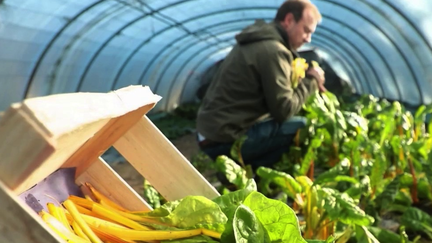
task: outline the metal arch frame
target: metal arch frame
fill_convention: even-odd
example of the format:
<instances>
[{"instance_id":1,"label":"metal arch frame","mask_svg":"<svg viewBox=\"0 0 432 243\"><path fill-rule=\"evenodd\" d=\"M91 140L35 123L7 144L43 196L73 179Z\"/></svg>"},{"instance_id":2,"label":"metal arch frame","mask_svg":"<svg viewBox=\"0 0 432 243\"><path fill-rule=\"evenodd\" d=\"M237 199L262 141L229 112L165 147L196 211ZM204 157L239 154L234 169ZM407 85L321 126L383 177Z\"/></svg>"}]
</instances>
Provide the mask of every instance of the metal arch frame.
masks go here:
<instances>
[{"instance_id":1,"label":"metal arch frame","mask_svg":"<svg viewBox=\"0 0 432 243\"><path fill-rule=\"evenodd\" d=\"M185 91L188 84L191 79L191 77L188 77L184 85L183 87L182 85L182 91L180 92L179 99L180 101L183 100L184 92ZM202 59L195 65L194 70L198 69L198 68L207 58L215 53L216 52L212 52L211 55L209 55ZM339 54L342 54L335 51L329 49L326 51L335 52L339 57ZM358 74L356 73L352 74L350 70L347 67L347 71L351 73L351 75L358 76ZM342 64L342 65L346 66L345 61L344 59L340 59ZM358 81L361 87L361 82L359 78L357 76ZM354 85L356 86L357 81L353 79ZM322 45L324 44L322 43L318 43ZM356 91L359 91L359 89L356 89ZM325 49L325 48L320 47L320 48ZM171 97L171 95L168 96ZM351 59L346 59L349 60ZM168 102L169 104L169 99ZM325 44L324 45L325 47Z\"/></svg>"},{"instance_id":2,"label":"metal arch frame","mask_svg":"<svg viewBox=\"0 0 432 243\"><path fill-rule=\"evenodd\" d=\"M190 61L195 58L198 52L191 55L190 56L187 60L183 62L183 64L178 70L172 79L171 78L172 82L170 84L168 91L168 98L167 102L169 103L170 97L172 97L172 95L171 94L177 79L178 80L180 75L183 71L187 65L189 65ZM197 43L197 41L196 41L189 44L182 49L177 51L177 54L171 58L171 60L166 64L164 68L165 70L159 76L158 81L157 79L157 84L159 84L163 78L165 73L170 67L175 60L186 51ZM321 33L316 33L322 36L327 39L332 39L329 35L325 35ZM349 45L353 45L349 41L343 38L343 36L338 36ZM364 63L367 63L367 59L363 56L362 56L360 50L356 49L365 60L366 62ZM372 93L374 93L370 85L368 90ZM184 84L185 87L187 84L189 79L188 78ZM372 70L373 70L373 66L369 66ZM376 80L378 80L378 76L375 76ZM182 93L183 93L184 88L183 86L181 94ZM208 47L214 45L207 45ZM197 62L200 64L201 60ZM155 87L155 92L157 92L157 90ZM374 72L376 74L375 69ZM364 77L367 77L364 75L363 73ZM346 48L341 48L344 49Z\"/></svg>"},{"instance_id":3,"label":"metal arch frame","mask_svg":"<svg viewBox=\"0 0 432 243\"><path fill-rule=\"evenodd\" d=\"M404 13L397 7L390 2L391 1L384 0L383 2L391 9L397 13L401 18L402 19L406 21L412 30L417 33L418 37L422 40L429 51L431 54L432 52L432 44L428 41L427 40L425 36L422 32L418 27L418 25L415 25L413 21ZM420 95L420 103L425 103L424 97L423 94L423 89L419 89L421 85L420 84L421 77L419 73L417 72L412 71L415 76L417 80L416 82L418 90L418 92ZM361 2L363 2L367 5L372 9L379 13L383 16L385 16L385 13L383 9L379 8L375 8L369 1L364 0ZM411 42L406 35L405 35L401 32L400 31L400 35L405 41L409 47L413 47L410 44ZM420 55L416 54L415 53L416 58L417 58L419 63L423 63L421 61ZM395 29L399 29L392 21L388 21L389 23L393 25ZM409 65L411 69L413 65Z\"/></svg>"},{"instance_id":4,"label":"metal arch frame","mask_svg":"<svg viewBox=\"0 0 432 243\"><path fill-rule=\"evenodd\" d=\"M380 57L387 68L392 77L392 81L394 82L398 92L399 97L402 97L399 85L397 85L395 77L395 75L392 69L390 68L388 63L383 60L385 60L382 53L375 47L372 44L372 43L359 32L353 28L339 20L329 16L323 14L323 18L324 17L339 23L344 26L345 26L353 32L358 34L358 36L365 40ZM230 11L245 10L253 10L270 9L274 9L274 7L247 7L249 8L235 9L229 9ZM227 10L223 10L225 11L217 11L205 14L203 17L206 17L210 15L214 15L227 12ZM140 75L139 83L143 83L141 81L148 70L149 68L149 63L144 70L141 76ZM383 94L385 93L383 86L383 85L379 80L377 77L377 83L379 84ZM196 16L192 19L197 19L201 18L200 16ZM137 49L139 49L144 45L139 45ZM375 70L375 76L379 77L377 76ZM148 39L155 37L153 36ZM322 26L319 27L322 28ZM155 85L158 86L158 84ZM136 51L138 50L133 50Z\"/></svg>"},{"instance_id":5,"label":"metal arch frame","mask_svg":"<svg viewBox=\"0 0 432 243\"><path fill-rule=\"evenodd\" d=\"M354 49L361 54L358 54L364 59L365 63L369 63L367 62L367 58L364 57L358 49ZM178 78L179 73L183 70L181 69L180 69L177 74L173 79L175 81L171 82L174 83ZM353 44L345 39L341 39L347 43L347 45L352 46L352 45ZM363 72L364 71L360 69L359 71L361 72L363 77L365 78L368 76ZM352 51L342 47L338 47L340 48L344 50L345 50L345 52L349 53ZM369 85L369 92L371 92L373 93L372 89ZM375 71L375 79L378 80L378 77ZM370 64L369 67L372 70L374 70L372 66ZM365 91L364 87L362 87L362 91L364 92ZM330 37L327 35L326 35L328 40ZM358 63L357 60L354 62ZM359 65L357 66L361 66L363 65ZM322 33L321 35L323 35ZM341 38L343 38L342 36ZM179 53L181 53L180 51ZM361 84L363 84L362 82Z\"/></svg>"},{"instance_id":6,"label":"metal arch frame","mask_svg":"<svg viewBox=\"0 0 432 243\"><path fill-rule=\"evenodd\" d=\"M97 6L102 3L103 3L107 2L103 0L99 0L88 6L82 10L77 14L74 16L58 31L56 33L51 39L48 43L43 50L36 63L32 70L31 74L27 82L23 98L27 98L35 76L37 71L43 60L53 44L68 27L77 19L86 12Z\"/></svg>"},{"instance_id":7,"label":"metal arch frame","mask_svg":"<svg viewBox=\"0 0 432 243\"><path fill-rule=\"evenodd\" d=\"M419 91L421 91L421 86L417 77L405 54L403 53L401 49L391 37L377 24L373 22L363 14L356 10L352 8L342 4L340 2L333 0L318 0L316 1L321 1L330 2L335 5L341 7L350 11L351 12L356 14L362 18L367 22L373 26L383 34L392 44L402 58L409 70L412 77L415 81L420 97L420 102L424 101L423 93ZM402 95L401 89L399 85L396 81L395 75L393 74L394 83L397 88L399 95L400 100L404 100L403 96ZM388 23L392 24L397 30L397 27L395 26L390 22ZM376 9L371 7L372 11ZM364 3L366 2L364 1L360 1ZM387 66L388 66L387 62L385 62ZM371 5L365 4L369 6ZM382 56L381 53L380 56ZM393 69L388 69L391 70Z\"/></svg>"},{"instance_id":8,"label":"metal arch frame","mask_svg":"<svg viewBox=\"0 0 432 243\"><path fill-rule=\"evenodd\" d=\"M43 60L50 49L55 42L60 36L71 24L85 13L95 7L102 3L106 3L108 1L103 0L99 0L86 7L74 16L59 30L55 34L44 48L41 54L38 58L36 63L32 70L31 74L27 82L23 97L24 99L27 98L35 76L37 71L39 68ZM182 0L177 2L169 4L167 8L177 5L181 3L189 2L195 0ZM153 15L155 12L154 13L153 11L148 14ZM125 3L119 2L119 4L123 4Z\"/></svg>"},{"instance_id":9,"label":"metal arch frame","mask_svg":"<svg viewBox=\"0 0 432 243\"><path fill-rule=\"evenodd\" d=\"M144 18L147 17L147 15L143 15L146 16L145 17L142 15L135 18L131 21L126 24L121 28L105 40L99 47L96 52L95 51L86 66L85 67L84 72L81 73L79 81L77 85L76 91L79 92L81 89L88 72L92 66L94 61L96 60L99 55L108 43L116 37L120 33L126 28L134 24Z\"/></svg>"},{"instance_id":10,"label":"metal arch frame","mask_svg":"<svg viewBox=\"0 0 432 243\"><path fill-rule=\"evenodd\" d=\"M165 74L167 70L178 57L190 48L200 42L200 40L190 41L192 42L187 42L183 45L181 50L177 50L177 54L172 57L170 61L168 61L158 78L156 84L154 88L155 92L157 92L161 80ZM202 28L200 29L205 29L223 25L229 23L233 23L231 22L236 21L238 20L234 20L232 21L220 22L216 24L208 26ZM217 32L215 35L217 36L231 32L240 30L238 27L230 29L224 30L221 32ZM162 50L166 50L178 41L179 39L178 39L174 41L165 46ZM174 77L175 77L173 80L177 79L179 73L182 69L181 67L179 70ZM256 19L257 18L252 18L248 19L243 19L243 21L248 21ZM162 55L163 51L157 55L156 56ZM153 60L158 60L155 57L152 61L154 62ZM212 45L214 44L210 45L208 46L214 46ZM180 39L184 39L185 38L180 38ZM232 37L231 40L233 40ZM143 84L142 81L141 84ZM210 36L209 39L211 38ZM171 86L170 89L171 91Z\"/></svg>"},{"instance_id":11,"label":"metal arch frame","mask_svg":"<svg viewBox=\"0 0 432 243\"><path fill-rule=\"evenodd\" d=\"M120 33L129 27L142 20L158 12L175 6L183 3L192 1L194 0L184 0L186 1L181 1L163 6L148 13L146 13L135 18L126 23L120 28L116 31L101 44L97 50L92 56L80 78L76 89L77 92L80 91L88 72L93 64L93 63L108 44ZM177 26L177 24L175 25L170 25L173 26Z\"/></svg>"},{"instance_id":12,"label":"metal arch frame","mask_svg":"<svg viewBox=\"0 0 432 243\"><path fill-rule=\"evenodd\" d=\"M328 53L338 60L346 71L350 80L349 80L352 85L357 93L364 93L359 89L359 85L361 88L361 79L358 78L356 73L352 66L348 65L344 59L342 59L340 53L331 49L327 45L322 42L319 41L312 44L320 49Z\"/></svg>"},{"instance_id":13,"label":"metal arch frame","mask_svg":"<svg viewBox=\"0 0 432 243\"><path fill-rule=\"evenodd\" d=\"M171 97L173 97L169 94L172 93L172 88L174 87L174 83L176 82L171 82L171 85L167 93L168 95L168 97L165 106L166 111L170 103ZM197 55L198 54L204 50L208 49L211 46L215 46L216 44L216 43L214 44L209 46L205 46L192 54L192 57L196 57ZM200 59L200 61L197 66L199 66L202 62L203 61L207 59L214 54L220 50L216 50L204 56L204 58ZM190 59L182 65L182 69L179 70L182 70L191 59ZM229 47L229 46L233 44L229 43L228 44L225 48ZM182 92L181 90L180 95L182 94L184 87L183 85ZM224 41L224 42L228 42L228 39ZM232 40L232 38L229 38L229 40ZM188 82L185 82L185 86L186 84ZM189 80L189 79L190 78L186 79Z\"/></svg>"},{"instance_id":14,"label":"metal arch frame","mask_svg":"<svg viewBox=\"0 0 432 243\"><path fill-rule=\"evenodd\" d=\"M170 102L169 102L172 96L171 94L173 86L173 85L175 82L174 80L172 83L171 81L171 86L168 93L168 97L166 109ZM180 93L180 98L178 99L182 99L182 98L184 91L185 88L189 82L190 78L189 76L184 83L186 83L182 86L182 90ZM184 61L182 68L178 70L180 71L177 73L180 73L188 63L192 59L196 56L192 54L192 58L191 58L185 62ZM192 69L195 70L196 70L203 61L206 60L205 57L204 59L200 59L197 63L197 65ZM359 82L361 86L363 84L359 78ZM344 50L346 48L338 46L340 47L339 48ZM366 76L363 72L362 74L365 79L366 77ZM172 80L178 79L178 76L174 79ZM325 37L321 37L321 35L320 37L325 39ZM352 62L352 59L348 59L346 60L351 60ZM320 34L318 34L319 37ZM357 74L356 76L358 76ZM372 91L371 89L370 91ZM208 56L207 57L208 59Z\"/></svg>"},{"instance_id":15,"label":"metal arch frame","mask_svg":"<svg viewBox=\"0 0 432 243\"><path fill-rule=\"evenodd\" d=\"M401 16L402 16L402 18L406 20L413 30L419 35L431 52L432 52L432 43L428 41L425 35L424 34L410 18L408 18L406 14L402 12L399 8L392 4L392 2L388 0L383 0L383 2L387 4L387 5ZM369 5L369 2L368 3Z\"/></svg>"},{"instance_id":16,"label":"metal arch frame","mask_svg":"<svg viewBox=\"0 0 432 243\"><path fill-rule=\"evenodd\" d=\"M125 67L134 56L134 55L140 51L142 47L154 38L167 31L176 27L177 26L169 26L165 28L161 30L160 30L150 37L144 40L131 52L122 65L114 81L114 84L116 84ZM206 17L207 17L223 13L232 12L250 9L253 10L260 10L265 9L274 10L274 7L271 7L268 6L264 7L255 7L239 8L235 8L216 11L199 15L192 17L193 18L186 19L178 23L181 24L187 23L189 22ZM139 79L137 83L138 84L142 83L141 80L148 70L148 65L147 65Z\"/></svg>"},{"instance_id":17,"label":"metal arch frame","mask_svg":"<svg viewBox=\"0 0 432 243\"><path fill-rule=\"evenodd\" d=\"M380 88L381 92L378 91L377 93L381 93L384 97L385 96L387 95L383 86L382 82L380 82L379 76L375 68L367 61L368 59L365 55L354 43L344 36L327 27L321 26L320 27L320 28L316 30L315 35L319 33L324 30L334 36L338 36L339 38L343 40L357 52L359 56L363 58L366 64L372 71L375 78L376 82ZM373 93L372 89L371 84L372 83L368 82L365 84L367 84L369 92ZM324 35L327 35L327 39L328 39L332 36L325 34ZM388 66L387 68L390 74L392 74ZM360 38L364 39L364 37L360 36ZM323 35L322 32L320 35ZM377 55L381 57L379 54ZM383 63L385 63L383 59ZM367 76L366 74L365 77Z\"/></svg>"},{"instance_id":18,"label":"metal arch frame","mask_svg":"<svg viewBox=\"0 0 432 243\"><path fill-rule=\"evenodd\" d=\"M328 31L329 32L343 40L349 45L353 47L366 62L364 63L368 63L367 59L361 51L350 41L345 37L340 34L335 32L327 27L321 25L319 29ZM368 64L371 69L374 74L377 84L380 86L382 95L386 96L384 89L381 82L379 80L379 76L374 68L369 64ZM172 80L173 80L169 90L172 90L173 84L178 77L179 73L181 73L183 68L186 66L184 65L190 61L191 60L187 60L182 66L179 70L176 75ZM164 69L165 69L160 75L157 82L156 87L158 87L158 83L160 82L161 78L169 67L169 64L167 64ZM369 82L367 82L367 84L369 88L369 92L373 92ZM333 39L332 37L327 35L327 39ZM336 19L337 20L331 19L336 22L341 23L340 21ZM358 33L359 37L364 39L365 38ZM391 69L388 69L389 73L391 73ZM175 59L168 62L172 63ZM317 30L316 34L319 31ZM192 46L193 44L189 45ZM179 55L175 56L178 57Z\"/></svg>"},{"instance_id":19,"label":"metal arch frame","mask_svg":"<svg viewBox=\"0 0 432 243\"><path fill-rule=\"evenodd\" d=\"M168 50L168 48L175 44L179 41L192 36L188 34L186 34L182 36L178 38L177 38L168 44L166 45L155 55L153 57L150 61L143 73L140 77L139 82L143 78L148 70L153 64L164 52ZM195 31L192 33L197 33L202 32L203 29L207 29L230 23L236 21L236 22L243 21L249 21L257 19L255 18L245 18L241 19L231 20L229 21L221 22L206 26ZM112 85L112 89L114 89L117 84L120 77L125 67L133 55L129 55L125 60L118 72L116 77ZM146 43L148 42L147 40Z\"/></svg>"},{"instance_id":20,"label":"metal arch frame","mask_svg":"<svg viewBox=\"0 0 432 243\"><path fill-rule=\"evenodd\" d=\"M356 90L360 93L365 93L365 89L364 86L368 79L363 69L357 69L353 67L359 67L363 66L359 64L359 60L355 58L350 57L349 51L344 47L339 46L322 37L318 35L314 37L314 40L312 41L312 45L315 45L321 48L327 49L327 52L332 52L332 55L337 56L341 62L345 67L347 71L352 73L354 86L356 86ZM338 49L342 49L339 52Z\"/></svg>"},{"instance_id":21,"label":"metal arch frame","mask_svg":"<svg viewBox=\"0 0 432 243\"><path fill-rule=\"evenodd\" d=\"M210 45L208 45L202 48L198 51L191 55L191 57L185 61L181 67L179 68L171 82L167 93L169 97L168 96L167 102L169 102L170 98L169 99L170 95L169 94L171 93L174 86L175 81L186 66L196 55L207 48L212 47L216 45L216 43ZM166 65L165 71L160 75L157 81L157 84L159 84L169 66L171 66L173 62L177 59L177 57L184 53L187 50L196 44L200 42L196 41L192 43L179 50L177 54L171 58L171 59ZM236 28L235 29L225 30L215 35L227 34L225 33L233 32L240 29ZM224 42L232 42L234 38L230 37L228 41L226 38ZM158 86L156 88L156 85L154 89L156 93L157 92Z\"/></svg>"},{"instance_id":22,"label":"metal arch frame","mask_svg":"<svg viewBox=\"0 0 432 243\"><path fill-rule=\"evenodd\" d=\"M32 76L27 83L26 91L25 92L25 96L27 96L32 83L32 81L36 72L36 71L42 60L46 54L47 50L49 50L51 46L53 43L64 30L71 23L81 15L96 5L104 1L100 0L102 1L96 2L94 3L83 10L78 14L73 17L68 23L63 26L61 30L57 32L55 36L45 48L42 54L39 58L37 63L32 72ZM395 9L397 9L392 5L387 2L387 4ZM413 28L419 33L421 33L417 28ZM408 20L405 16L406 15L400 15L404 17ZM189 1L182 1L184 2L188 2L192 0L187 0ZM421 35L423 38L424 39L424 35ZM344 6L342 7L346 8L348 7ZM411 26L416 26L414 25L413 25ZM386 33L382 32L383 33L385 34Z\"/></svg>"}]
</instances>

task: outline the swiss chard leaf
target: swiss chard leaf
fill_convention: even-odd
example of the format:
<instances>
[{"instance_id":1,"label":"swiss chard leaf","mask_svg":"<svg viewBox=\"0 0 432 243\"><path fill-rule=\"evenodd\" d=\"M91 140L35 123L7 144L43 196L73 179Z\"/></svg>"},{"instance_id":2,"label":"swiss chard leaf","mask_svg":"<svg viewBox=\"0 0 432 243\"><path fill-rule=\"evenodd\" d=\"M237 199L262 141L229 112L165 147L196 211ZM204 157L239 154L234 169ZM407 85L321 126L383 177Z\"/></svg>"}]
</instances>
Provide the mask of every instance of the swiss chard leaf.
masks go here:
<instances>
[{"instance_id":1,"label":"swiss chard leaf","mask_svg":"<svg viewBox=\"0 0 432 243\"><path fill-rule=\"evenodd\" d=\"M353 185L347 190L344 192L347 193L350 197L354 198L358 198L362 195L370 195L371 191L370 183L370 179L369 176L366 175L359 181L360 182Z\"/></svg>"},{"instance_id":2,"label":"swiss chard leaf","mask_svg":"<svg viewBox=\"0 0 432 243\"><path fill-rule=\"evenodd\" d=\"M235 210L234 218L230 219L226 227L226 229L222 235L221 240L222 242L251 243L270 243L270 239L267 232L261 223L257 218L254 212L248 207L242 204Z\"/></svg>"},{"instance_id":3,"label":"swiss chard leaf","mask_svg":"<svg viewBox=\"0 0 432 243\"><path fill-rule=\"evenodd\" d=\"M404 213L401 218L401 222L406 228L414 231L423 232L428 235L429 238L432 239L432 217L423 211L419 209L413 207L409 207Z\"/></svg>"},{"instance_id":4,"label":"swiss chard leaf","mask_svg":"<svg viewBox=\"0 0 432 243\"><path fill-rule=\"evenodd\" d=\"M302 192L302 188L300 184L290 175L283 172L278 171L270 169L270 168L263 167L259 167L256 172L259 177L260 175L260 186L268 188L271 182L279 186L289 197L294 198L295 198L295 195Z\"/></svg>"},{"instance_id":5,"label":"swiss chard leaf","mask_svg":"<svg viewBox=\"0 0 432 243\"><path fill-rule=\"evenodd\" d=\"M373 223L375 219L368 215L361 209L357 206L352 198L345 193L341 193L337 191L330 188L323 188L319 191L321 194L320 198L323 198L325 202L324 207L328 215L331 220L338 220L345 224L350 225L356 224L362 226L367 226Z\"/></svg>"},{"instance_id":6,"label":"swiss chard leaf","mask_svg":"<svg viewBox=\"0 0 432 243\"><path fill-rule=\"evenodd\" d=\"M380 243L372 233L364 226L356 226L356 234L357 242L360 243Z\"/></svg>"},{"instance_id":7,"label":"swiss chard leaf","mask_svg":"<svg viewBox=\"0 0 432 243\"><path fill-rule=\"evenodd\" d=\"M344 174L345 174L349 171L350 165L350 161L347 159L343 159L340 163L335 166L327 171L322 173L318 176L314 182L314 184L321 184L329 182L337 182L344 181L349 182L354 184L358 182L357 181L356 179Z\"/></svg>"},{"instance_id":8,"label":"swiss chard leaf","mask_svg":"<svg viewBox=\"0 0 432 243\"><path fill-rule=\"evenodd\" d=\"M399 191L399 188L401 175L398 175L388 184L387 185L382 193L377 196L375 200L377 205L379 205L381 209L384 209L391 205L394 201L396 196Z\"/></svg>"},{"instance_id":9,"label":"swiss chard leaf","mask_svg":"<svg viewBox=\"0 0 432 243\"><path fill-rule=\"evenodd\" d=\"M246 198L251 192L257 191L257 187L255 181L251 178L246 185L246 187L242 189L220 196L212 200L217 204L218 204L222 211L228 218L229 219L233 217L236 209Z\"/></svg>"},{"instance_id":10,"label":"swiss chard leaf","mask_svg":"<svg viewBox=\"0 0 432 243\"><path fill-rule=\"evenodd\" d=\"M259 221L262 223L270 238L271 242L301 243L306 242L301 235L298 219L294 211L284 203L273 199L270 199L258 192L253 192L244 200L244 205L248 206L255 214Z\"/></svg>"},{"instance_id":11,"label":"swiss chard leaf","mask_svg":"<svg viewBox=\"0 0 432 243\"><path fill-rule=\"evenodd\" d=\"M389 242L402 243L402 239L401 239L400 235L388 230L376 227L367 227L368 230L376 237L379 242Z\"/></svg>"},{"instance_id":12,"label":"swiss chard leaf","mask_svg":"<svg viewBox=\"0 0 432 243\"><path fill-rule=\"evenodd\" d=\"M224 155L222 155L217 157L215 164L218 171L223 173L226 177L229 182L235 185L240 189L245 187L248 180L247 172L233 160Z\"/></svg>"},{"instance_id":13,"label":"swiss chard leaf","mask_svg":"<svg viewBox=\"0 0 432 243\"><path fill-rule=\"evenodd\" d=\"M146 216L155 217L160 221L176 227L184 229L201 228L206 228L220 232L224 232L224 227L228 219L221 209L218 204L202 196L188 196L182 199L165 204L160 208L146 214Z\"/></svg>"},{"instance_id":14,"label":"swiss chard leaf","mask_svg":"<svg viewBox=\"0 0 432 243\"><path fill-rule=\"evenodd\" d=\"M388 167L387 166L387 160L382 150L381 151L381 146L375 143L376 144L371 144L372 148L371 154L374 154L375 160L372 167L371 176L370 174L371 186L373 188L375 188L382 183L383 177L385 172Z\"/></svg>"},{"instance_id":15,"label":"swiss chard leaf","mask_svg":"<svg viewBox=\"0 0 432 243\"><path fill-rule=\"evenodd\" d=\"M144 180L144 197L147 202L154 208L158 208L161 206L160 199L160 195L154 187L146 180Z\"/></svg>"}]
</instances>

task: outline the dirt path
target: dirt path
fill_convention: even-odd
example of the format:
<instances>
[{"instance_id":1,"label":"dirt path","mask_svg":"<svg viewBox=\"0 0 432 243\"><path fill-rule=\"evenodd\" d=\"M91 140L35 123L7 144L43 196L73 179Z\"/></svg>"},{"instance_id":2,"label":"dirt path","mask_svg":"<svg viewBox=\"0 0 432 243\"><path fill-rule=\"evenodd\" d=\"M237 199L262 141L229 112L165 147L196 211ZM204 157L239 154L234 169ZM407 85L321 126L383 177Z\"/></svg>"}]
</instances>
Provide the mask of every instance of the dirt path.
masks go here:
<instances>
[{"instance_id":1,"label":"dirt path","mask_svg":"<svg viewBox=\"0 0 432 243\"><path fill-rule=\"evenodd\" d=\"M112 168L140 195L143 195L143 178L129 163L125 162L118 162L111 164ZM196 154L198 153L199 149L196 143L195 136L194 134L188 134L172 142L175 147L189 160Z\"/></svg>"}]
</instances>

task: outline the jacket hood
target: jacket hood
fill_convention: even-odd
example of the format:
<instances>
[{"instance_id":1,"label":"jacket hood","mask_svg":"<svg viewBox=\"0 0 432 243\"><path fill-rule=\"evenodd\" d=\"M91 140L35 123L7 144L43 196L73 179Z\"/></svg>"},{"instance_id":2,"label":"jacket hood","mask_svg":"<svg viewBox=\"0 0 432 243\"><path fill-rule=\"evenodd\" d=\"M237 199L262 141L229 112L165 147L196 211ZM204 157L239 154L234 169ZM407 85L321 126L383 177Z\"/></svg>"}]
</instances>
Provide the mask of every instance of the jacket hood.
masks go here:
<instances>
[{"instance_id":1,"label":"jacket hood","mask_svg":"<svg viewBox=\"0 0 432 243\"><path fill-rule=\"evenodd\" d=\"M247 27L240 33L235 37L238 44L241 45L266 40L275 40L281 43L291 50L288 40L287 32L278 23L274 22L267 23L262 20L257 20L254 24Z\"/></svg>"}]
</instances>

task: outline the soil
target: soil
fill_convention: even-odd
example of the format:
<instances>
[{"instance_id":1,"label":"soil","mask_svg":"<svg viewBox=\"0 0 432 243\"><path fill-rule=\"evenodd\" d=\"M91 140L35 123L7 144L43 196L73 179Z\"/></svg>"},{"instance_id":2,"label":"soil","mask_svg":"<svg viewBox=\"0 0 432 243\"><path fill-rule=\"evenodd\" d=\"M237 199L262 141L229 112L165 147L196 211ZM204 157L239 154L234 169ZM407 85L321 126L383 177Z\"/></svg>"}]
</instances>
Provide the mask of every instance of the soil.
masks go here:
<instances>
[{"instance_id":1,"label":"soil","mask_svg":"<svg viewBox=\"0 0 432 243\"><path fill-rule=\"evenodd\" d=\"M140 195L143 196L143 178L128 162L120 161L110 163L112 168ZM186 159L191 160L191 158L199 152L199 148L196 142L195 135L192 133L183 136L175 140L171 141L174 146L181 152Z\"/></svg>"}]
</instances>

